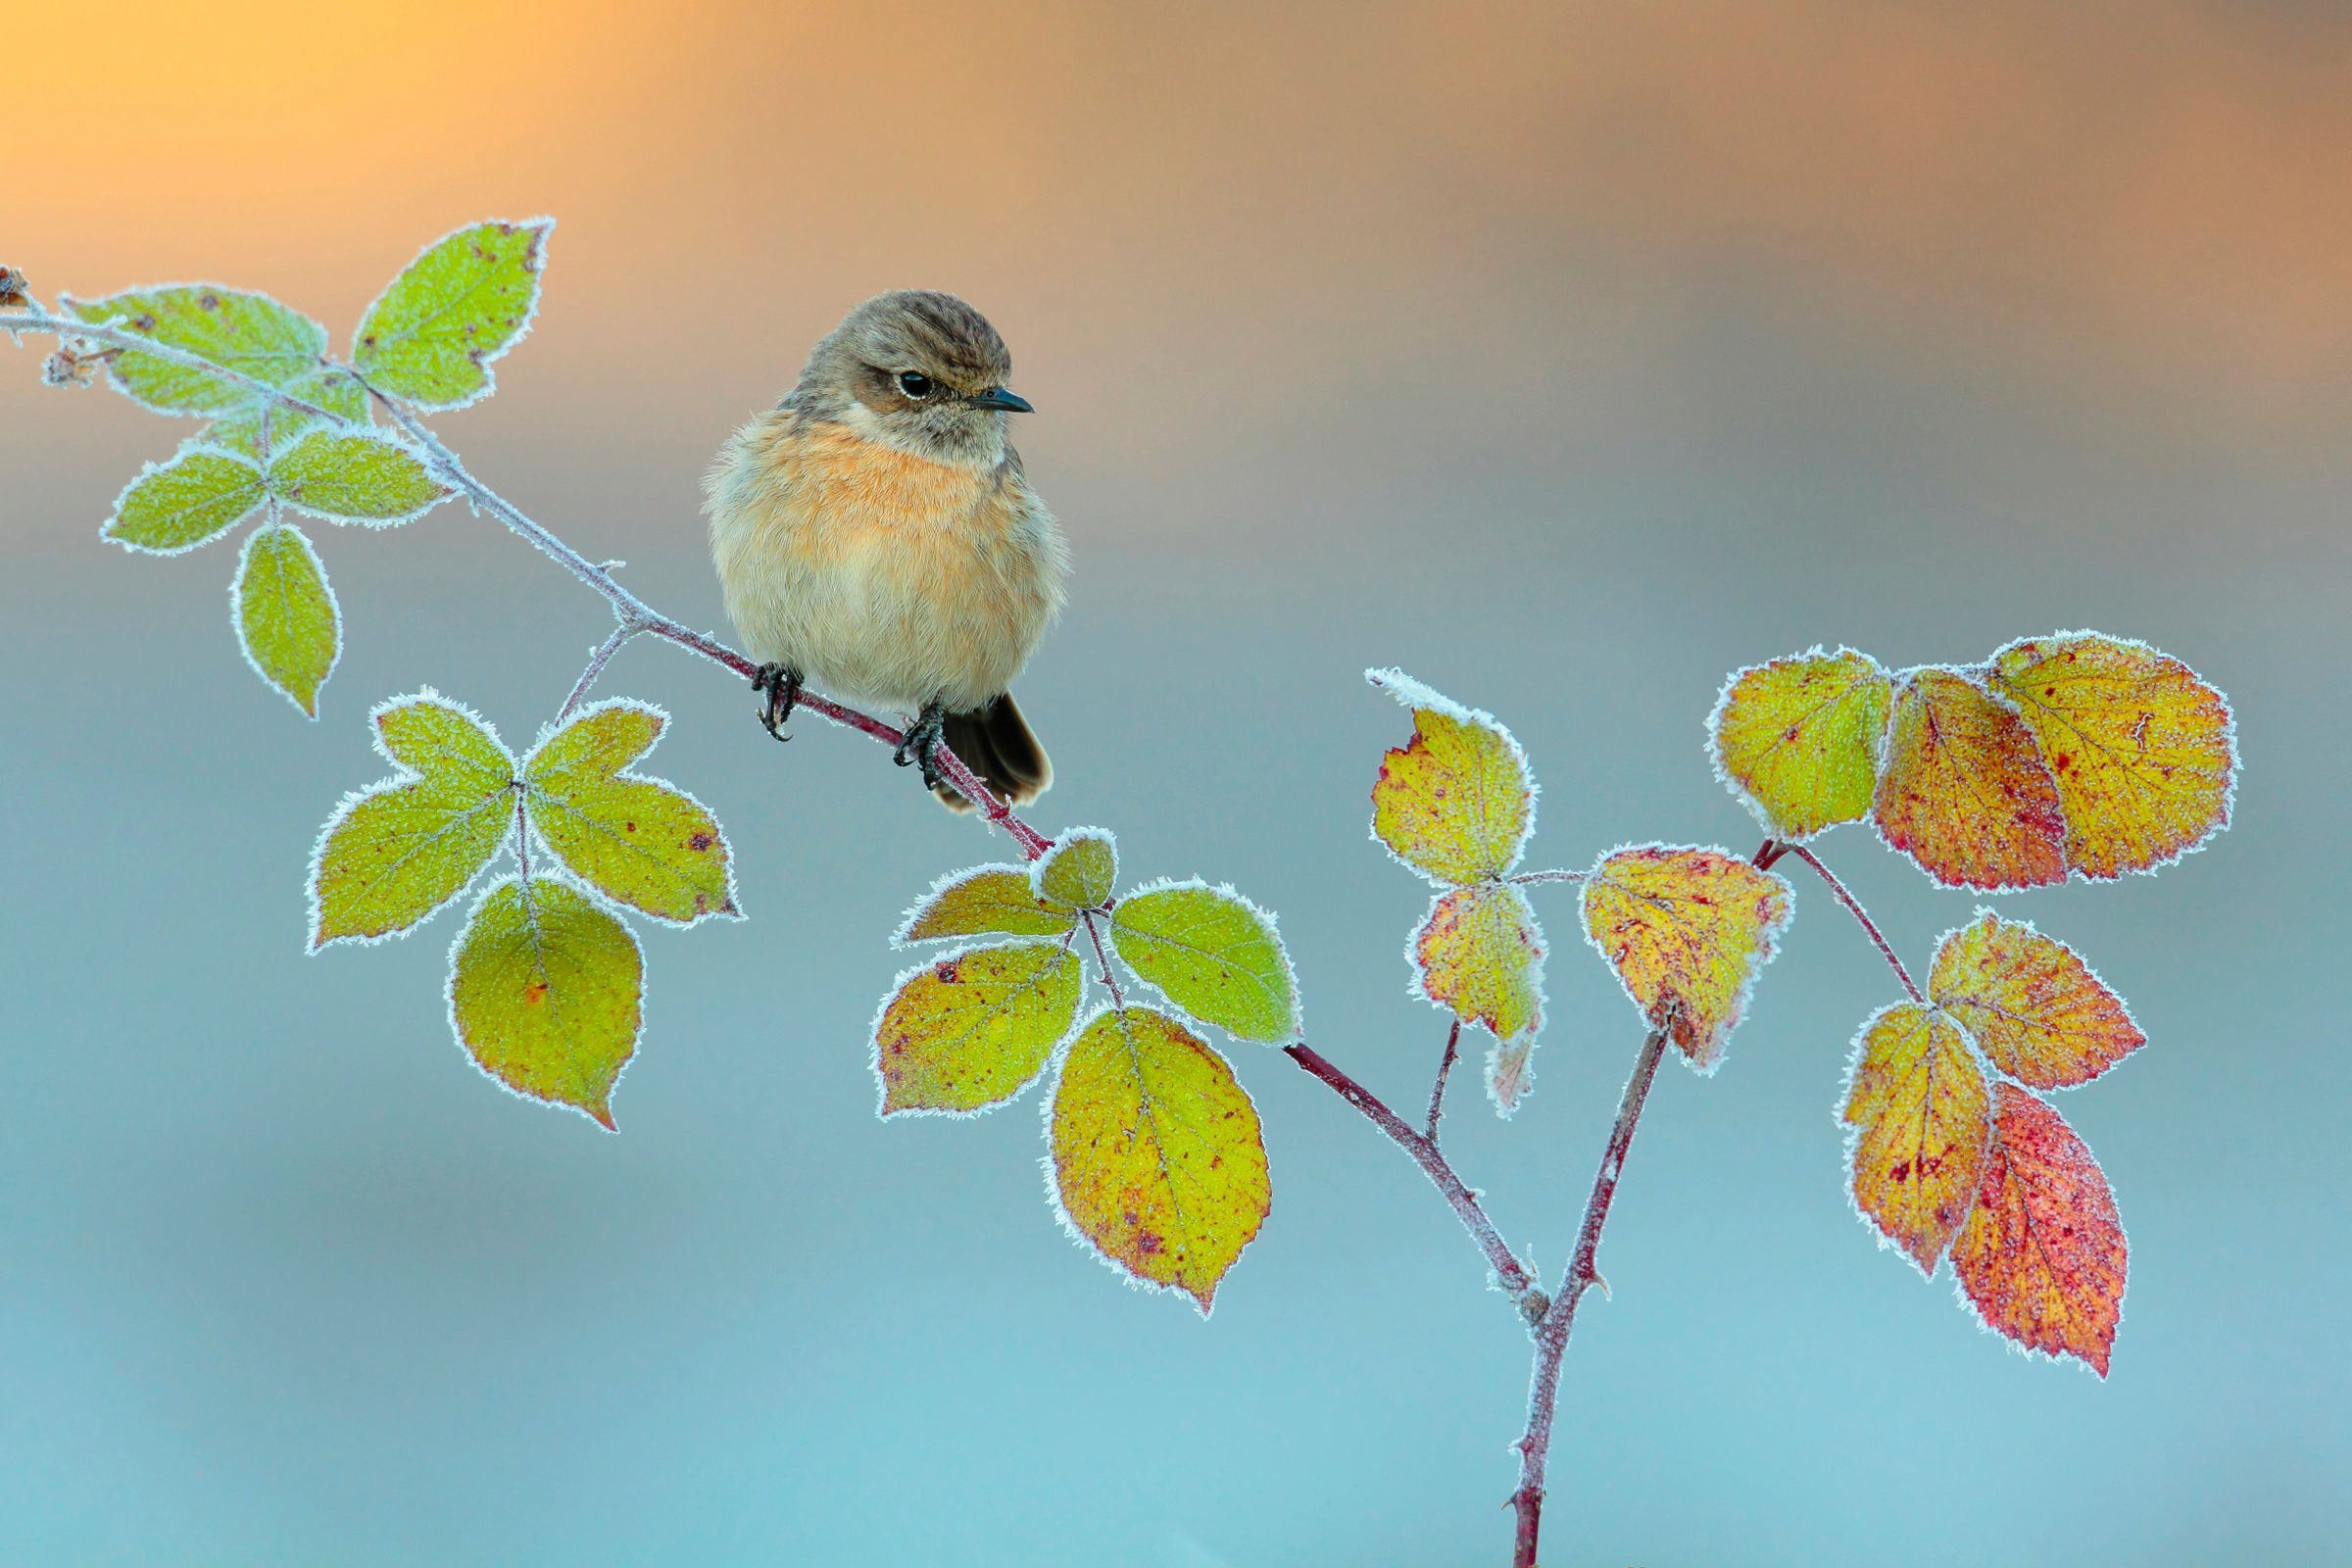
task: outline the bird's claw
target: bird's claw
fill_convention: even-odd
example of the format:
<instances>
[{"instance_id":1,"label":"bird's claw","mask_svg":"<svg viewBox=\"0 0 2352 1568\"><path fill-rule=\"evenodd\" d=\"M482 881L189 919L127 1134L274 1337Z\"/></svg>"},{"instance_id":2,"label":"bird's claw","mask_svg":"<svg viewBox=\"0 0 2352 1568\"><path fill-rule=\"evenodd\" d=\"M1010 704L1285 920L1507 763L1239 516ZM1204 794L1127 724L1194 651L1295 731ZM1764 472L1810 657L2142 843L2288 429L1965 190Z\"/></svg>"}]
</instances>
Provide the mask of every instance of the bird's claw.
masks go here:
<instances>
[{"instance_id":1,"label":"bird's claw","mask_svg":"<svg viewBox=\"0 0 2352 1568\"><path fill-rule=\"evenodd\" d=\"M804 680L800 673L780 663L769 662L760 665L752 680L755 691L764 694L765 700L758 711L762 724L773 739L783 743L791 738L782 729L799 699Z\"/></svg>"},{"instance_id":2,"label":"bird's claw","mask_svg":"<svg viewBox=\"0 0 2352 1568\"><path fill-rule=\"evenodd\" d=\"M944 742L944 715L938 704L925 707L912 725L907 728L894 753L894 760L899 766L919 765L925 785L936 790L942 780L935 760Z\"/></svg>"}]
</instances>

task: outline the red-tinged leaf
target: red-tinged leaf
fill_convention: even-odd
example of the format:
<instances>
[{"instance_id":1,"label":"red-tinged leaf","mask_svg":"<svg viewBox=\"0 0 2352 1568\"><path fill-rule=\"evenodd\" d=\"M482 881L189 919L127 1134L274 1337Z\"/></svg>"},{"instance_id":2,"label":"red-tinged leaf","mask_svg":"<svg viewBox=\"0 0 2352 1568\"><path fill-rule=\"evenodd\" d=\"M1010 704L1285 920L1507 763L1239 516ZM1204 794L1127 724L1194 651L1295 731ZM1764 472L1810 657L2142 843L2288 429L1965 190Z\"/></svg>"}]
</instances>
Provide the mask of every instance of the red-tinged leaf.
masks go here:
<instances>
[{"instance_id":1,"label":"red-tinged leaf","mask_svg":"<svg viewBox=\"0 0 2352 1568\"><path fill-rule=\"evenodd\" d=\"M1727 1038L1741 1016L1756 974L1776 952L1777 939L1792 915L1792 894L1786 880L1718 849L1643 845L1613 852L1595 864L1582 887L1582 914L1589 939L1612 968L1648 1024L1666 1028L1690 1064L1704 1074L1720 1063Z\"/></svg>"},{"instance_id":2,"label":"red-tinged leaf","mask_svg":"<svg viewBox=\"0 0 2352 1568\"><path fill-rule=\"evenodd\" d=\"M1990 1131L1990 1089L1962 1030L1946 1013L1905 1002L1884 1009L1864 1025L1850 1068L1843 1119L1853 1131L1849 1144L1849 1189L1862 1214L1920 1269L1930 1275L1971 1210L1984 1171Z\"/></svg>"},{"instance_id":3,"label":"red-tinged leaf","mask_svg":"<svg viewBox=\"0 0 2352 1568\"><path fill-rule=\"evenodd\" d=\"M2059 794L2032 731L2014 711L1959 671L1927 666L1908 673L1897 693L1872 813L1883 837L1944 886L2011 890L2065 881L2068 865Z\"/></svg>"},{"instance_id":4,"label":"red-tinged leaf","mask_svg":"<svg viewBox=\"0 0 2352 1568\"><path fill-rule=\"evenodd\" d=\"M2005 1083L1996 1086L1993 1140L1976 1204L1951 1250L1960 1291L1988 1326L2033 1352L2075 1356L2105 1378L2127 1281L2128 1246L2110 1188L2091 1153L2056 1110L2035 1097Z\"/></svg>"},{"instance_id":5,"label":"red-tinged leaf","mask_svg":"<svg viewBox=\"0 0 2352 1568\"><path fill-rule=\"evenodd\" d=\"M2146 1041L2122 1002L2070 948L2024 922L2008 921L1987 909L1969 924L1946 934L1938 946L1929 983L1931 998L1962 1022L1995 1068L2039 1090L2086 1083Z\"/></svg>"}]
</instances>

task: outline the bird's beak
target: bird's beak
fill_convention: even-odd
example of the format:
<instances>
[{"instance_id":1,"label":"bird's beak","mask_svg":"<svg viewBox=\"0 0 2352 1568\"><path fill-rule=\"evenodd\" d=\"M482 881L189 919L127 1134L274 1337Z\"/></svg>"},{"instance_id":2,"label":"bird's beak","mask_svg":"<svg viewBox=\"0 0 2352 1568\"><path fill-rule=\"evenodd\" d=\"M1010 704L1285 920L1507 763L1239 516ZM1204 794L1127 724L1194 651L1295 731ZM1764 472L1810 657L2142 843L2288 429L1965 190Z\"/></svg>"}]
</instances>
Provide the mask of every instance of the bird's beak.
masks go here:
<instances>
[{"instance_id":1,"label":"bird's beak","mask_svg":"<svg viewBox=\"0 0 2352 1568\"><path fill-rule=\"evenodd\" d=\"M1004 387L994 387L972 397L970 401L973 407L1016 413L1034 412L1033 406L1025 399Z\"/></svg>"}]
</instances>

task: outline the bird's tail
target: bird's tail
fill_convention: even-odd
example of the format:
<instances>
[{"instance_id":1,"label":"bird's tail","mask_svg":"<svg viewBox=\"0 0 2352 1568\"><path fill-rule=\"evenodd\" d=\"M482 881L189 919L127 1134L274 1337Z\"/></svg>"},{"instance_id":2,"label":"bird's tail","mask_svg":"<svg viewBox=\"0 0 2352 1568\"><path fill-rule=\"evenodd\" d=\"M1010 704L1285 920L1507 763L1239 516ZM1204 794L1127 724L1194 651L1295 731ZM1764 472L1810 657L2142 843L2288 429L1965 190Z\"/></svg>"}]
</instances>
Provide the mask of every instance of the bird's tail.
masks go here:
<instances>
[{"instance_id":1,"label":"bird's tail","mask_svg":"<svg viewBox=\"0 0 2352 1568\"><path fill-rule=\"evenodd\" d=\"M1052 786L1053 770L1047 755L1008 693L995 699L983 709L945 717L944 738L947 745L996 794L1013 808L1028 805ZM941 803L958 812L971 810L971 804L944 782L935 788Z\"/></svg>"}]
</instances>

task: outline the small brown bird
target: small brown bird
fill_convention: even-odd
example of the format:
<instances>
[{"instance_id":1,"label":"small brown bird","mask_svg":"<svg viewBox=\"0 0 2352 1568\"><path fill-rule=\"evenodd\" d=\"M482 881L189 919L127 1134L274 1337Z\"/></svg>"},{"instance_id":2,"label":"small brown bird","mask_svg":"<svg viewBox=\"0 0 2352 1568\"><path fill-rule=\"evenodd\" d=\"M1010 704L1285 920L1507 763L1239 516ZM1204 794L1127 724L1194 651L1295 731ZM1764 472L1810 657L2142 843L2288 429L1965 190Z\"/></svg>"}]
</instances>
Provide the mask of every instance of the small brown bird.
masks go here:
<instances>
[{"instance_id":1,"label":"small brown bird","mask_svg":"<svg viewBox=\"0 0 2352 1568\"><path fill-rule=\"evenodd\" d=\"M1068 556L1059 526L1029 485L1005 430L1007 416L1032 407L1005 387L1011 362L1001 336L976 310L945 292L887 292L860 305L813 349L793 391L775 408L745 424L722 450L706 482L712 552L730 618L761 666L762 720L777 738L805 681L849 701L892 706L916 715L897 758L918 765L939 799L959 811L970 806L937 775L932 752L943 743L1009 804L1027 804L1051 785L1052 766L1008 692L1062 602Z\"/></svg>"}]
</instances>

